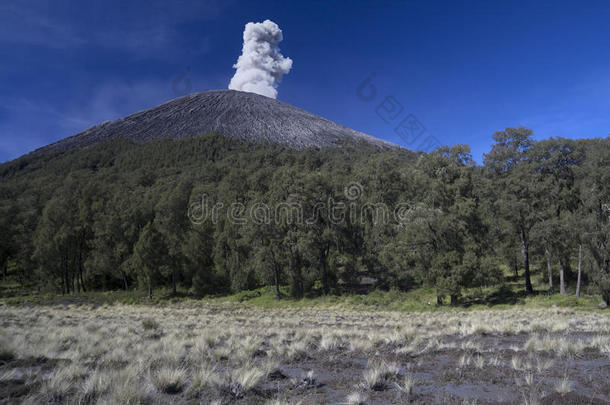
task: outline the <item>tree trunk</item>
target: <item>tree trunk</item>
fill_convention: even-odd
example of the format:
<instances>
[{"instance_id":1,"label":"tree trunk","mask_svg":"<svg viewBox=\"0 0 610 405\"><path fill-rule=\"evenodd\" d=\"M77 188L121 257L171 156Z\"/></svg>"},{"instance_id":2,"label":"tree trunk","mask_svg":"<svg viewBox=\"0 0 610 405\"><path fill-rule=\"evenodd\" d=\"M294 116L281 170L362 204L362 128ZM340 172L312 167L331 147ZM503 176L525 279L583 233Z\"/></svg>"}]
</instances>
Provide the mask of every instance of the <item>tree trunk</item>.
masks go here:
<instances>
[{"instance_id":1,"label":"tree trunk","mask_svg":"<svg viewBox=\"0 0 610 405\"><path fill-rule=\"evenodd\" d=\"M330 248L330 243L327 242L325 247L320 251L319 263L321 272L321 278L324 295L328 295L330 292L330 283L329 279L328 272L327 260Z\"/></svg>"},{"instance_id":2,"label":"tree trunk","mask_svg":"<svg viewBox=\"0 0 610 405\"><path fill-rule=\"evenodd\" d=\"M78 289L80 294L81 288L83 292L87 292L86 291L83 278L83 262L82 258L83 246L83 242L81 242L81 245L79 249L78 270L77 277L77 283L79 287Z\"/></svg>"},{"instance_id":3,"label":"tree trunk","mask_svg":"<svg viewBox=\"0 0 610 405\"><path fill-rule=\"evenodd\" d=\"M548 276L549 290L549 295L551 295L554 293L553 278L551 260L551 255L549 247L548 241L545 241L545 251L547 263Z\"/></svg>"},{"instance_id":4,"label":"tree trunk","mask_svg":"<svg viewBox=\"0 0 610 405\"><path fill-rule=\"evenodd\" d=\"M442 306L443 304L442 296L438 295L437 296L437 306Z\"/></svg>"},{"instance_id":5,"label":"tree trunk","mask_svg":"<svg viewBox=\"0 0 610 405\"><path fill-rule=\"evenodd\" d=\"M525 234L525 231L522 229L520 233L521 243L521 247L524 263L525 288L527 294L533 294L533 288L531 282L530 270L529 265L529 250L528 241Z\"/></svg>"},{"instance_id":6,"label":"tree trunk","mask_svg":"<svg viewBox=\"0 0 610 405\"><path fill-rule=\"evenodd\" d=\"M64 275L66 290L66 294L70 294L70 283L68 269L68 260L69 259L65 258L64 265Z\"/></svg>"},{"instance_id":7,"label":"tree trunk","mask_svg":"<svg viewBox=\"0 0 610 405\"><path fill-rule=\"evenodd\" d=\"M289 262L292 279L291 281L293 298L299 299L303 298L304 290L303 283L302 268L300 255L296 251L295 247L297 242L293 238L292 244L290 260Z\"/></svg>"},{"instance_id":8,"label":"tree trunk","mask_svg":"<svg viewBox=\"0 0 610 405\"><path fill-rule=\"evenodd\" d=\"M457 301L458 299L457 295L452 294L451 296L450 294L450 305L453 306L457 305Z\"/></svg>"},{"instance_id":9,"label":"tree trunk","mask_svg":"<svg viewBox=\"0 0 610 405\"><path fill-rule=\"evenodd\" d=\"M176 280L176 271L175 264L172 268L172 295L175 296L177 295Z\"/></svg>"},{"instance_id":10,"label":"tree trunk","mask_svg":"<svg viewBox=\"0 0 610 405\"><path fill-rule=\"evenodd\" d=\"M560 274L560 293L561 295L565 295L566 293L565 289L564 268L564 264L562 259L560 258L559 262Z\"/></svg>"},{"instance_id":11,"label":"tree trunk","mask_svg":"<svg viewBox=\"0 0 610 405\"><path fill-rule=\"evenodd\" d=\"M80 278L81 287L83 292L86 292L87 291L85 285L82 273L82 271L79 276Z\"/></svg>"},{"instance_id":12,"label":"tree trunk","mask_svg":"<svg viewBox=\"0 0 610 405\"><path fill-rule=\"evenodd\" d=\"M76 289L73 287L73 291L76 291L79 295L80 293L80 278L79 274L81 265L81 259L82 259L80 246L79 244L78 251L78 255L76 255L74 264L73 277L73 281L75 279ZM73 282L73 286L74 285L74 281Z\"/></svg>"},{"instance_id":13,"label":"tree trunk","mask_svg":"<svg viewBox=\"0 0 610 405\"><path fill-rule=\"evenodd\" d=\"M279 270L277 265L274 265L274 276L275 294L276 298L278 301L281 297L279 285Z\"/></svg>"},{"instance_id":14,"label":"tree trunk","mask_svg":"<svg viewBox=\"0 0 610 405\"><path fill-rule=\"evenodd\" d=\"M125 273L122 273L123 282L124 286L124 290L127 291L128 289L128 284L127 279Z\"/></svg>"},{"instance_id":15,"label":"tree trunk","mask_svg":"<svg viewBox=\"0 0 610 405\"><path fill-rule=\"evenodd\" d=\"M603 290L602 293L602 302L600 306L600 308L605 309L610 305L610 290Z\"/></svg>"},{"instance_id":16,"label":"tree trunk","mask_svg":"<svg viewBox=\"0 0 610 405\"><path fill-rule=\"evenodd\" d=\"M576 297L580 297L581 278L582 252L582 246L583 245L579 244L578 267L577 279L576 292Z\"/></svg>"},{"instance_id":17,"label":"tree trunk","mask_svg":"<svg viewBox=\"0 0 610 405\"><path fill-rule=\"evenodd\" d=\"M322 261L321 265L322 271L322 284L324 295L328 295L329 293L329 285L328 276L326 268L326 262Z\"/></svg>"},{"instance_id":18,"label":"tree trunk","mask_svg":"<svg viewBox=\"0 0 610 405\"><path fill-rule=\"evenodd\" d=\"M149 284L148 289L148 298L151 299L153 298L153 293L152 286L153 285Z\"/></svg>"},{"instance_id":19,"label":"tree trunk","mask_svg":"<svg viewBox=\"0 0 610 405\"><path fill-rule=\"evenodd\" d=\"M82 265L81 268L79 270L79 274L81 287L83 292L87 292L86 291L85 285L83 277Z\"/></svg>"},{"instance_id":20,"label":"tree trunk","mask_svg":"<svg viewBox=\"0 0 610 405\"><path fill-rule=\"evenodd\" d=\"M3 263L3 281L7 282L6 281L8 277L8 260L4 260Z\"/></svg>"},{"instance_id":21,"label":"tree trunk","mask_svg":"<svg viewBox=\"0 0 610 405\"><path fill-rule=\"evenodd\" d=\"M77 259L77 265L75 265L75 268L73 274L73 279L75 279L76 288L75 292L76 291L79 295L81 291L80 277L80 273L81 263L82 257L80 247Z\"/></svg>"}]
</instances>

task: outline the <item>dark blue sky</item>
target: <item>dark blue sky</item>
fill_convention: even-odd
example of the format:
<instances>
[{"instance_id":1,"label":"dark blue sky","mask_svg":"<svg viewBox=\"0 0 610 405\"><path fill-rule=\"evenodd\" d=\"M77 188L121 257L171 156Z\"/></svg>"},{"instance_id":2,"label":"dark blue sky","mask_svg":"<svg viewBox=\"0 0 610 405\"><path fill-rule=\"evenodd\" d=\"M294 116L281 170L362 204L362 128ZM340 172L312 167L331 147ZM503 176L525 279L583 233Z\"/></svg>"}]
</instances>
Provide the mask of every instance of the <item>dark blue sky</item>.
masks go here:
<instances>
[{"instance_id":1,"label":"dark blue sky","mask_svg":"<svg viewBox=\"0 0 610 405\"><path fill-rule=\"evenodd\" d=\"M538 139L552 136L579 137L607 137L610 131L610 2L525 1L521 2L387 1L301 1L200 1L2 1L0 9L0 162L13 159L38 147L76 133L92 125L150 107L190 91L226 88L234 72L232 67L241 51L243 26L250 21L274 20L283 30L282 54L294 60L293 67L280 86L278 98L363 132L416 149L429 135L442 144L469 143L477 160L490 148L492 133L507 126L530 126ZM395 134L395 127L411 113L426 130L414 143ZM378 105L391 96L398 114L378 114ZM359 85L373 73L374 98L367 85L358 97Z\"/></svg>"}]
</instances>

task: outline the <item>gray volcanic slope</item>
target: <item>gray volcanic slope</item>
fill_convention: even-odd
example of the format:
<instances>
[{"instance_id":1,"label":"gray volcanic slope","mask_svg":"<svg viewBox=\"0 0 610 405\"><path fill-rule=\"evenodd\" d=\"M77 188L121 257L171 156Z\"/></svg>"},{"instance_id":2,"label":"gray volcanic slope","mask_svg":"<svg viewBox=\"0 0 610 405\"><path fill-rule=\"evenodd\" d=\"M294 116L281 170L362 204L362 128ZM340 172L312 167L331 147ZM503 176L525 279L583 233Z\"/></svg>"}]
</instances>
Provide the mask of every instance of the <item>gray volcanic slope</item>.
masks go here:
<instances>
[{"instance_id":1,"label":"gray volcanic slope","mask_svg":"<svg viewBox=\"0 0 610 405\"><path fill-rule=\"evenodd\" d=\"M396 145L348 128L283 102L252 93L229 90L213 90L189 95L172 100L153 108L135 113L124 118L94 126L80 133L39 149L35 153L40 153L86 147L112 138L121 137L138 141L146 141L159 138L178 138L194 136L213 131L232 137L247 140L282 144L296 149L329 146L345 140L363 140L379 146L392 148Z\"/></svg>"}]
</instances>

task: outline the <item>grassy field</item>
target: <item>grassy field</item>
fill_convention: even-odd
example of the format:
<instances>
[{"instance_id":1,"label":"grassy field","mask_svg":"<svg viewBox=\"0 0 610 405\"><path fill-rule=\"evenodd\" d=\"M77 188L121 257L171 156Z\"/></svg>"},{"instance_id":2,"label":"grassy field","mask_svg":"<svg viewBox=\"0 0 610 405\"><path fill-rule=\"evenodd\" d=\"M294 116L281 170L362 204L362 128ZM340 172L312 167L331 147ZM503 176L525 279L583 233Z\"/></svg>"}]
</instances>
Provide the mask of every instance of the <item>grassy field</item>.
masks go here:
<instances>
[{"instance_id":1,"label":"grassy field","mask_svg":"<svg viewBox=\"0 0 610 405\"><path fill-rule=\"evenodd\" d=\"M0 284L0 305L82 305L171 305L176 303L241 304L257 308L273 309L310 308L329 308L358 309L370 311L435 311L521 308L522 309L536 309L560 307L588 311L597 311L601 300L600 295L584 295L578 298L571 294L563 296L559 294L549 296L543 292L529 296L520 292L518 288L496 288L481 292L472 290L471 295L463 297L460 303L455 306L444 305L440 307L436 305L436 297L434 289L420 288L408 292L394 291L376 291L366 294L355 294L320 296L295 300L288 297L287 288L282 290L286 292L282 299L277 300L273 288L267 287L226 296L200 298L195 298L184 292L173 297L169 290L157 290L153 300L149 299L146 292L137 290L123 291L91 292L67 295L47 294L33 294L21 291L14 294L2 294L2 288Z\"/></svg>"},{"instance_id":2,"label":"grassy field","mask_svg":"<svg viewBox=\"0 0 610 405\"><path fill-rule=\"evenodd\" d=\"M546 295L544 278L534 278L538 295L523 295L521 280L507 273L502 287L465 290L458 306L437 306L435 290L421 287L410 291L376 291L366 294L315 297L298 300L288 299L288 289L282 289L285 296L279 301L270 287L222 297L194 298L186 292L173 297L168 290L156 290L154 299L148 300L145 291L90 292L73 295L36 294L16 283L0 283L0 403L149 404L179 403L192 404L270 404L505 403L526 404L610 403L610 310L598 310L600 296L587 294L577 299L569 287L567 295Z\"/></svg>"},{"instance_id":3,"label":"grassy field","mask_svg":"<svg viewBox=\"0 0 610 405\"><path fill-rule=\"evenodd\" d=\"M70 403L133 404L142 403L287 404L486 403L606 403L610 397L610 313L596 310L580 311L569 308L543 308L515 307L502 310L369 311L342 303L334 306L310 305L266 308L233 299L177 302L153 305L38 305L0 305L0 403Z\"/></svg>"}]
</instances>

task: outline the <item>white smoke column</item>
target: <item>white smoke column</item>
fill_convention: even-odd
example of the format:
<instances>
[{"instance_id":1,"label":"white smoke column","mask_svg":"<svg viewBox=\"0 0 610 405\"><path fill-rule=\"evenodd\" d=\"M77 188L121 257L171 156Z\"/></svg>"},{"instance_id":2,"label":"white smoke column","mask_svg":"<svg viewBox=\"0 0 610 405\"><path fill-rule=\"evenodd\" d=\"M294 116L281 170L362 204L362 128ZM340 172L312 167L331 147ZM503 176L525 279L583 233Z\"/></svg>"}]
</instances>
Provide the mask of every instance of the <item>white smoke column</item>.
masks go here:
<instances>
[{"instance_id":1,"label":"white smoke column","mask_svg":"<svg viewBox=\"0 0 610 405\"><path fill-rule=\"evenodd\" d=\"M247 23L243 35L244 42L242 52L238 59L237 63L233 66L236 70L235 74L229 83L229 89L255 93L272 98L277 98L277 87L281 80L283 75L288 73L292 66L292 60L283 56L280 52L278 45L283 38L282 32L276 23L266 19L263 23Z\"/></svg>"}]
</instances>

